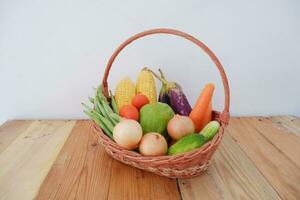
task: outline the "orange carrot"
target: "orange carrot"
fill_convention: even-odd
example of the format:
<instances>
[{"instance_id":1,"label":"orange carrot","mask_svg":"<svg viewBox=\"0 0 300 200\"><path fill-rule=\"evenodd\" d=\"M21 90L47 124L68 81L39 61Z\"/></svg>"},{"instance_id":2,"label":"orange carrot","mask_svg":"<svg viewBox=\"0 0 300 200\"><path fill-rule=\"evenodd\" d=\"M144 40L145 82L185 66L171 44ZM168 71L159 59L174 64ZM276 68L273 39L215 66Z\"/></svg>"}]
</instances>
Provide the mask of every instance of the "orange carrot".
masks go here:
<instances>
[{"instance_id":1,"label":"orange carrot","mask_svg":"<svg viewBox=\"0 0 300 200\"><path fill-rule=\"evenodd\" d=\"M212 122L212 101L210 101L209 105L206 110L201 124L200 129L201 131L211 120Z\"/></svg>"},{"instance_id":2,"label":"orange carrot","mask_svg":"<svg viewBox=\"0 0 300 200\"><path fill-rule=\"evenodd\" d=\"M204 118L207 108L208 108L211 101L214 90L214 84L212 83L208 83L210 84L206 84L199 97L198 98L196 103L189 116L191 118L195 125L195 131L198 132L201 130L202 122Z\"/></svg>"}]
</instances>

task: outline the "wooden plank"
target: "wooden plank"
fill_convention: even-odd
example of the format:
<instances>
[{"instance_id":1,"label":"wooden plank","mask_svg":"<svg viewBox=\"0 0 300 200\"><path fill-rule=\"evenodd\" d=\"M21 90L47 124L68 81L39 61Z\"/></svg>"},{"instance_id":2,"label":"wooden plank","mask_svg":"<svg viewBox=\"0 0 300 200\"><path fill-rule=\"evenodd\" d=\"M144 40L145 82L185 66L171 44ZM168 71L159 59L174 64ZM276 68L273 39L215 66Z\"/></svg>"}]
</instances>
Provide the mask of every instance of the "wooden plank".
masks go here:
<instances>
[{"instance_id":1,"label":"wooden plank","mask_svg":"<svg viewBox=\"0 0 300 200\"><path fill-rule=\"evenodd\" d=\"M111 168L112 159L106 154L102 146L98 142L98 137L93 131L90 122L81 120L77 122L75 126L48 175L42 185L36 199L107 199Z\"/></svg>"},{"instance_id":2,"label":"wooden plank","mask_svg":"<svg viewBox=\"0 0 300 200\"><path fill-rule=\"evenodd\" d=\"M274 145L285 155L300 168L300 138L288 131L282 129L278 129L274 124L272 121L267 118L255 117L250 117L246 119L244 119L248 122L253 125L253 127L265 137Z\"/></svg>"},{"instance_id":3,"label":"wooden plank","mask_svg":"<svg viewBox=\"0 0 300 200\"><path fill-rule=\"evenodd\" d=\"M240 146L260 171L264 175L268 181L277 191L281 198L286 199L299 199L300 191L300 169L283 154L277 147L273 145L246 120L246 118L234 118L230 120L230 124L227 130L233 138Z\"/></svg>"},{"instance_id":4,"label":"wooden plank","mask_svg":"<svg viewBox=\"0 0 300 200\"><path fill-rule=\"evenodd\" d=\"M102 145L98 142L98 138L97 134L92 129L91 122L90 127L89 141L85 160L85 164L81 174L77 190L76 199L107 199L110 180L111 170L112 164L112 160L105 151Z\"/></svg>"},{"instance_id":5,"label":"wooden plank","mask_svg":"<svg viewBox=\"0 0 300 200\"><path fill-rule=\"evenodd\" d=\"M220 146L213 158L212 164L208 170L201 176L189 179L179 179L179 185L183 199L249 199L280 199L277 193L262 175L252 162L240 148L226 132Z\"/></svg>"},{"instance_id":6,"label":"wooden plank","mask_svg":"<svg viewBox=\"0 0 300 200\"><path fill-rule=\"evenodd\" d=\"M22 133L4 150L0 156L0 199L32 199L36 194L40 185L50 169L59 152L75 123L74 121L35 121Z\"/></svg>"},{"instance_id":7,"label":"wooden plank","mask_svg":"<svg viewBox=\"0 0 300 200\"><path fill-rule=\"evenodd\" d=\"M177 183L175 179L170 179L156 175L152 173L146 172L124 164L114 160L112 168L108 199L114 200L117 199L125 199L136 200L144 199L142 200L153 199L158 199L171 200L180 199L180 195L178 190Z\"/></svg>"},{"instance_id":8,"label":"wooden plank","mask_svg":"<svg viewBox=\"0 0 300 200\"><path fill-rule=\"evenodd\" d=\"M272 121L278 124L280 128L281 127L282 127L288 130L293 133L299 137L300 137L300 118L292 116L273 116L269 118Z\"/></svg>"},{"instance_id":9,"label":"wooden plank","mask_svg":"<svg viewBox=\"0 0 300 200\"><path fill-rule=\"evenodd\" d=\"M13 121L8 121L1 125L0 128L0 153L3 152L16 137L26 130L32 122L33 121L27 120L11 120Z\"/></svg>"},{"instance_id":10,"label":"wooden plank","mask_svg":"<svg viewBox=\"0 0 300 200\"><path fill-rule=\"evenodd\" d=\"M213 169L212 169L214 165L213 163L208 170L201 175L200 176L186 179L178 179L178 182L180 190L181 195L183 200L188 200L205 199L209 200L222 199L222 193L220 190L213 177L213 173L215 173Z\"/></svg>"}]
</instances>

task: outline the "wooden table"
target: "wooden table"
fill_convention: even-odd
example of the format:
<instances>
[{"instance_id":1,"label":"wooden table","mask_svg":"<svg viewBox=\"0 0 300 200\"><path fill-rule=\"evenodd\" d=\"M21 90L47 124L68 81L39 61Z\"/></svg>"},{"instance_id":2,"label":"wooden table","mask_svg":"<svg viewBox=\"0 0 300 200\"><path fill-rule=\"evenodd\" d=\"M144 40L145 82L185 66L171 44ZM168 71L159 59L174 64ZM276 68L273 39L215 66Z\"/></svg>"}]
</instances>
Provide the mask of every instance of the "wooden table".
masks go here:
<instances>
[{"instance_id":1,"label":"wooden table","mask_svg":"<svg viewBox=\"0 0 300 200\"><path fill-rule=\"evenodd\" d=\"M300 119L295 117L287 116L277 117L241 117L232 119L220 147L214 157L210 169L199 177L188 179L170 179L162 177L127 166L110 158L105 152L101 145L97 143L97 137L92 130L89 121L85 120L74 121L70 120L41 120L9 121L0 127L0 199L71 199L110 199L114 200L123 199L152 199L156 200L163 199L257 199L300 199Z\"/></svg>"}]
</instances>

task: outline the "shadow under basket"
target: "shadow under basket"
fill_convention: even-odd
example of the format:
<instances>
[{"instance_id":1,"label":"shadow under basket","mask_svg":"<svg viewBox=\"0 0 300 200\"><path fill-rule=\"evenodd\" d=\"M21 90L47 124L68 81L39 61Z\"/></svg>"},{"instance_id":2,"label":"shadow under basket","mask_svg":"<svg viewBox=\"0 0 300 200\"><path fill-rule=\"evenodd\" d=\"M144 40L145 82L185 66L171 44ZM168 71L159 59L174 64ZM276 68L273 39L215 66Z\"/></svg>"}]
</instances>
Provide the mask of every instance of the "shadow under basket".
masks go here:
<instances>
[{"instance_id":1,"label":"shadow under basket","mask_svg":"<svg viewBox=\"0 0 300 200\"><path fill-rule=\"evenodd\" d=\"M99 137L99 141L104 147L107 153L115 159L131 166L163 176L171 178L187 178L197 176L199 175L208 168L212 157L220 143L223 136L225 127L228 125L229 119L229 102L230 98L228 81L224 70L219 60L209 48L203 43L189 34L179 31L171 29L153 29L134 35L121 44L113 54L108 63L104 75L102 83L104 96L108 97L108 86L107 81L110 69L117 55L129 44L133 41L148 35L157 34L166 34L178 36L186 39L192 42L202 49L211 59L217 67L221 76L224 88L225 97L224 110L221 112L213 111L213 120L219 121L221 125L219 131L212 140L207 143L200 148L194 150L189 152L172 156L167 155L163 156L144 156L134 151L127 150L120 146L103 133L101 129L97 124L93 122L93 128Z\"/></svg>"}]
</instances>

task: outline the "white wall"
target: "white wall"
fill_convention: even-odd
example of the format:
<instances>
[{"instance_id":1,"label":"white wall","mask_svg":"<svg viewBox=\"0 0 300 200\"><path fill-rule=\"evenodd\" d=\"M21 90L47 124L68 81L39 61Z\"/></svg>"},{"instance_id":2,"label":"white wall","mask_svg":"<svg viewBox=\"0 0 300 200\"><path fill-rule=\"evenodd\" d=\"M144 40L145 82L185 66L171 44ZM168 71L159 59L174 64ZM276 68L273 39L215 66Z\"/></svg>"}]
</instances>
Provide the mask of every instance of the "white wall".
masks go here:
<instances>
[{"instance_id":1,"label":"white wall","mask_svg":"<svg viewBox=\"0 0 300 200\"><path fill-rule=\"evenodd\" d=\"M233 115L274 115L283 114L300 115L300 63L298 59L300 55L300 1L266 0L242 1L238 0L216 1L157 1L71 1L51 0L41 1L1 0L0 5L0 121L22 118L84 118L80 102L85 101L87 96L93 93L92 87L97 85L101 80L105 65L114 49L129 36L144 30L160 27L168 27L185 31L195 36L207 44L221 60L228 75L231 88L231 111ZM134 78L141 67L146 66L154 68L162 67L169 78L178 81L183 87L193 103L204 83L211 81L215 82L217 87L214 105L215 109L221 109L223 98L220 79L215 68L210 60L192 44L179 38L167 36L153 36L134 43L121 54L114 65L109 82L114 87L123 74L127 74Z\"/></svg>"}]
</instances>

